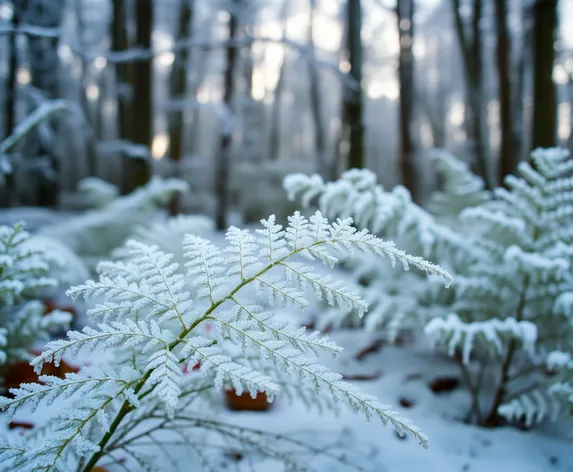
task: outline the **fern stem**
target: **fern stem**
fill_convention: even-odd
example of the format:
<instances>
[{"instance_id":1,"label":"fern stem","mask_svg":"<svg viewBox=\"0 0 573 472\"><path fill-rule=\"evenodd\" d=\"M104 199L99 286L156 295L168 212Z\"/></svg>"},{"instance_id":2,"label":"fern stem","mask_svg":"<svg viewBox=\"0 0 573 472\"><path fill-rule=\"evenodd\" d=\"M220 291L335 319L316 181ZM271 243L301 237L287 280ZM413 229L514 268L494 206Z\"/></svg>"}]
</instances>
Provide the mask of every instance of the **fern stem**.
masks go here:
<instances>
[{"instance_id":1,"label":"fern stem","mask_svg":"<svg viewBox=\"0 0 573 472\"><path fill-rule=\"evenodd\" d=\"M510 379L509 371L510 371L516 351L517 343L516 339L512 337L509 343L507 353L501 368L500 379L491 407L488 414L483 423L483 425L489 427L498 425L499 419L498 410L504 399L507 384ZM516 321L521 321L523 317L523 313L526 303L526 294L529 284L529 277L526 275L524 279L523 287L516 310Z\"/></svg>"},{"instance_id":2,"label":"fern stem","mask_svg":"<svg viewBox=\"0 0 573 472\"><path fill-rule=\"evenodd\" d=\"M237 292L247 285L251 283L274 267L280 264L289 258L302 251L311 247L326 243L326 241L318 241L306 247L294 250L279 260L270 263L250 278L244 280L225 297L211 304L209 308L202 317L198 319L187 328L181 332L178 338L171 343L168 347L169 351L173 351L200 323L209 318L213 311L226 301L232 299ZM90 472L95 466L100 458L104 455L107 444L123 420L135 407L125 400L107 432L102 437L98 444L99 450L93 454L81 472ZM134 389L136 396L142 390L145 384L155 369L149 369ZM153 388L143 394L141 398L151 393Z\"/></svg>"},{"instance_id":3,"label":"fern stem","mask_svg":"<svg viewBox=\"0 0 573 472\"><path fill-rule=\"evenodd\" d=\"M472 380L471 375L467 366L463 362L459 350L455 354L455 359L459 367L462 374L463 380L467 388L470 393L471 401L471 409L470 414L478 423L478 424L482 422L482 418L480 405L479 400L479 390L477 378L475 384Z\"/></svg>"},{"instance_id":4,"label":"fern stem","mask_svg":"<svg viewBox=\"0 0 573 472\"><path fill-rule=\"evenodd\" d=\"M90 472L95 466L104 453L105 449L104 449L110 439L126 415L132 411L135 407L127 400L125 400L118 414L115 418L107 432L103 436L98 445L99 450L93 454L82 470L82 472ZM149 378L154 369L150 369L144 376L135 388L134 390L134 394L138 394L140 390L144 387L145 383Z\"/></svg>"}]
</instances>

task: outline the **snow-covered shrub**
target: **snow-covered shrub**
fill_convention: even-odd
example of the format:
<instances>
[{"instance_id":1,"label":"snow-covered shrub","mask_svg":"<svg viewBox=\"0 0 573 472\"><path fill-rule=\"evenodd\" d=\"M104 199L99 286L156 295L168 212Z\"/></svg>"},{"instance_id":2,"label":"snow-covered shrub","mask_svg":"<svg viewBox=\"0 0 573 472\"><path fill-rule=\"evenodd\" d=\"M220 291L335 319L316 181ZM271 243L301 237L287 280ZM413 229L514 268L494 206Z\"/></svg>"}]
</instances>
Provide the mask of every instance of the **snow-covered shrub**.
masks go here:
<instances>
[{"instance_id":1,"label":"snow-covered shrub","mask_svg":"<svg viewBox=\"0 0 573 472\"><path fill-rule=\"evenodd\" d=\"M183 181L176 179L162 179L158 177L153 177L148 184L137 189L129 195L119 197L109 200L111 189L103 184L94 184L94 180L88 181L86 190L84 181L84 190L93 196L102 206L60 223L43 228L38 234L43 238L54 240L53 244L64 245L85 261L89 265L109 256L111 251L121 245L132 233L136 227L149 222L150 217L154 214L158 207L169 202L175 194L188 191L188 185Z\"/></svg>"},{"instance_id":2,"label":"snow-covered shrub","mask_svg":"<svg viewBox=\"0 0 573 472\"><path fill-rule=\"evenodd\" d=\"M313 267L319 263L331 266L354 250L420 269L449 281L449 274L439 267L395 248L394 244L353 228L350 218L330 223L317 211L309 220L295 212L284 230L271 215L255 233L231 227L225 235L229 245L223 251L199 236L187 235L184 240L186 272L156 247L133 241L127 243L123 259L98 265L99 277L67 291L72 298L83 297L100 301L88 314L101 321L97 326L69 332L66 340L53 341L31 364L39 371L46 362L58 363L64 355L73 355L82 349L112 352L107 363L67 375L65 379L41 376L41 383L24 385L11 391L13 398L0 398L0 407L11 414L26 405L33 407L72 395L76 405L55 413L47 427L24 437L5 437L0 448L0 470L67 470L72 467L88 472L105 456L113 462L123 453L142 463L148 460L137 446L141 438L151 441L158 428L176 432L192 453L202 431L211 430L232 437L238 429L217 422L201 400L206 395L221 388L233 388L238 392L265 393L270 400L276 395L298 395L310 406L329 409L345 404L369 418L375 417L415 436L423 446L428 441L419 429L376 399L341 380L341 376L316 363L315 356L322 352L336 355L341 349L332 341L316 332L310 334L273 319L273 312L264 310L258 300L301 308L308 304L306 288L347 310L366 311L368 305L342 283L317 273ZM259 452L282 458L292 470L298 457L282 455L276 444L251 434L241 437ZM186 291L186 277L195 286L196 297Z\"/></svg>"},{"instance_id":3,"label":"snow-covered shrub","mask_svg":"<svg viewBox=\"0 0 573 472\"><path fill-rule=\"evenodd\" d=\"M409 192L400 185L389 191L377 184L376 174L366 169L353 169L343 173L339 180L327 183L317 174L309 176L298 173L286 177L283 183L290 199L299 199L304 207L315 203L328 218L352 217L358 227L365 228L380 236L399 240L402 248L407 248L408 252L420 254L428 260L437 260L455 270L457 263L455 250L465 242L464 237L449 227L436 221L432 215L412 202ZM432 306L436 295L428 287L427 280L414 273L406 273L399 277L371 258L358 255L345 263L353 272L353 278L362 285L363 298L368 301L370 308L363 325L372 330L384 328L392 340L401 330L414 327L419 329L427 319L426 309ZM329 309L316 320L319 327L331 326L336 327L346 324L361 323L354 312L349 313L335 308ZM473 254L474 248L468 248Z\"/></svg>"},{"instance_id":4,"label":"snow-covered shrub","mask_svg":"<svg viewBox=\"0 0 573 472\"><path fill-rule=\"evenodd\" d=\"M57 310L44 315L45 306L35 298L42 291L56 286L56 280L46 277L49 266L46 255L39 251L33 251L26 245L30 237L21 224L13 226L0 226L0 377L4 376L5 370L9 365L22 361L29 361L34 357L30 352L31 348L38 347L37 343L49 340L51 332L66 329L71 320L71 314Z\"/></svg>"},{"instance_id":5,"label":"snow-covered shrub","mask_svg":"<svg viewBox=\"0 0 573 472\"><path fill-rule=\"evenodd\" d=\"M428 209L432 214L440 217L449 218L456 217L463 209L484 203L491 198L491 193L485 189L485 183L481 177L472 173L468 165L445 150L434 150L432 154L432 162L435 166L441 181L440 188L431 195L428 205Z\"/></svg>"},{"instance_id":6,"label":"snow-covered shrub","mask_svg":"<svg viewBox=\"0 0 573 472\"><path fill-rule=\"evenodd\" d=\"M457 281L447 293L432 284L416 290L407 289L414 299L410 312L422 313L427 322L425 332L435 346L442 346L459 364L466 383L472 394L472 415L475 421L490 425L499 423L501 413L506 417L524 419L529 423L543 419L550 410L562 411L566 388L562 378L527 395L518 397L521 390L530 391L543 378L544 358L553 351L571 352L573 305L567 303L573 290L572 262L573 248L573 162L565 151L556 148L532 152L532 164L522 162L519 167L520 177L510 176L506 179L506 188L496 188L491 199L462 211L456 225L441 225L431 215L412 203L402 187L387 193L375 184L373 175L367 171L349 171L338 183L324 184L318 177L292 176L284 183L293 197L298 195L307 200L319 196L319 206L330 215L354 216L361 226L371 227L377 232L400 238L411 245L405 248L420 247L425 257L430 257L454 272ZM493 385L493 395L485 409L480 404L480 393ZM386 291L382 285L370 285L365 292L378 290L378 304L384 303Z\"/></svg>"}]
</instances>

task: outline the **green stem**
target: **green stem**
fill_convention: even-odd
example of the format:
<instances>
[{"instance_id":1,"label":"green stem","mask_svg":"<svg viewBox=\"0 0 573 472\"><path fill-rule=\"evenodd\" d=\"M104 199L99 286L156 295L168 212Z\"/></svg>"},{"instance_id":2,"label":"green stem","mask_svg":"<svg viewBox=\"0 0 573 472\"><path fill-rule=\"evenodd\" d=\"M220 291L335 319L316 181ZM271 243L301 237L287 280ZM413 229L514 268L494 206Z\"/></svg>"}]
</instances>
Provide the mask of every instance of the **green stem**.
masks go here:
<instances>
[{"instance_id":1,"label":"green stem","mask_svg":"<svg viewBox=\"0 0 573 472\"><path fill-rule=\"evenodd\" d=\"M168 347L168 351L173 351L200 323L209 318L212 313L222 304L235 296L237 292L276 266L279 265L289 258L304 250L326 243L326 241L318 241L306 247L296 249L277 261L273 261L254 275L249 278L245 279L225 297L216 302L213 302L209 308L202 317L196 320L190 327L183 330L177 339L172 342ZM111 438L123 420L135 407L125 400L109 429L102 437L98 444L99 450L93 454L81 472L90 472L95 466L106 451L106 447ZM142 390L152 373L156 369L149 369L137 385L133 391L137 395ZM149 394L153 389L144 392L140 399Z\"/></svg>"}]
</instances>

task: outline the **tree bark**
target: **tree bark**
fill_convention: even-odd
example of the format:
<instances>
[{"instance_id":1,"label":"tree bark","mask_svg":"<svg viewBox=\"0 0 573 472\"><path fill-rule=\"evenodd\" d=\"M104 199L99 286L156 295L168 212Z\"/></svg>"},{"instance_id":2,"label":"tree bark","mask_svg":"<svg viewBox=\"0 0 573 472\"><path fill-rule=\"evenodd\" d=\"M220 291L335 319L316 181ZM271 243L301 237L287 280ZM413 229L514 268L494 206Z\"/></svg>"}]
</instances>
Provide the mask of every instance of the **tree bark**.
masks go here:
<instances>
[{"instance_id":1,"label":"tree bark","mask_svg":"<svg viewBox=\"0 0 573 472\"><path fill-rule=\"evenodd\" d=\"M310 96L310 104L314 127L314 148L316 153L317 165L317 172L325 178L330 180L334 177L329 170L326 160L326 131L324 125L320 87L320 80L319 73L314 62L315 58L315 50L313 34L314 32L314 14L316 7L316 0L310 0L310 9L308 34L309 66Z\"/></svg>"},{"instance_id":2,"label":"tree bark","mask_svg":"<svg viewBox=\"0 0 573 472\"><path fill-rule=\"evenodd\" d=\"M501 139L499 152L498 169L498 179L501 184L507 175L514 173L517 167L518 159L512 148L513 127L512 110L512 96L510 70L510 37L507 24L508 8L507 0L495 0L497 40L497 63L500 117Z\"/></svg>"},{"instance_id":3,"label":"tree bark","mask_svg":"<svg viewBox=\"0 0 573 472\"><path fill-rule=\"evenodd\" d=\"M355 83L355 88L345 87L344 100L343 124L344 128L343 135L348 143L348 168L363 168L365 163L364 152L364 139L363 104L362 75L363 52L361 36L362 22L361 0L347 0L347 29L346 46L350 67L349 74Z\"/></svg>"},{"instance_id":4,"label":"tree bark","mask_svg":"<svg viewBox=\"0 0 573 472\"><path fill-rule=\"evenodd\" d=\"M134 80L133 69L133 63L120 63L115 66L117 90L117 105L118 139L125 140L131 139L132 133L132 118L133 114L132 107L133 84ZM112 0L113 15L111 36L112 42L112 50L116 52L126 50L132 45L128 33L128 14L125 2L127 0ZM124 194L129 192L131 186L130 182L128 158L122 153L119 158L122 160L120 182L121 192Z\"/></svg>"},{"instance_id":5,"label":"tree bark","mask_svg":"<svg viewBox=\"0 0 573 472\"><path fill-rule=\"evenodd\" d=\"M26 184L30 188L35 188L36 192L31 201L21 203L52 207L58 207L60 189L59 174L60 153L56 142L47 144L41 140L37 132L33 132L25 142L26 147L22 154L32 157L43 156L49 161L49 171L29 171ZM31 85L38 90L48 99L54 99L60 97L60 61L58 53L59 37L45 37L27 36L27 53L30 65L31 79ZM65 9L64 0L37 0L33 2L26 0L14 1L14 10L23 23L56 29L60 28L63 18ZM55 136L57 134L58 120L56 118L49 123Z\"/></svg>"},{"instance_id":6,"label":"tree bark","mask_svg":"<svg viewBox=\"0 0 573 472\"><path fill-rule=\"evenodd\" d=\"M4 138L11 135L12 131L16 126L16 120L15 109L17 89L17 70L18 66L17 43L17 34L14 32L9 35L9 52L6 98L5 105L5 111L4 124L5 122ZM19 25L19 21L18 10L14 8L11 23L12 28L16 29Z\"/></svg>"},{"instance_id":7,"label":"tree bark","mask_svg":"<svg viewBox=\"0 0 573 472\"><path fill-rule=\"evenodd\" d=\"M227 229L228 197L228 193L230 158L233 139L232 140L233 130L225 123L221 132L221 137L219 151L216 157L216 189L217 200L216 223L217 229L222 230ZM233 45L229 45L226 50L226 67L224 79L224 103L227 108L227 113L231 113L233 103L233 99L235 84L235 78L234 74L238 56L238 49ZM237 15L238 7L242 0L233 0L229 18L228 35L231 43L235 40L238 34L239 24Z\"/></svg>"},{"instance_id":8,"label":"tree bark","mask_svg":"<svg viewBox=\"0 0 573 472\"><path fill-rule=\"evenodd\" d=\"M285 46L283 56L283 60L280 67L277 83L275 88L271 119L269 153L270 160L278 160L280 156L281 146L281 124L282 102L282 95L286 78L285 78L288 62L288 50ZM290 0L284 0L281 12L282 26L282 40L286 39L287 35L287 21L289 10Z\"/></svg>"},{"instance_id":9,"label":"tree bark","mask_svg":"<svg viewBox=\"0 0 573 472\"><path fill-rule=\"evenodd\" d=\"M172 111L170 118L170 158L174 167L175 176L179 177L179 167L184 157L184 130L185 116L182 110ZM171 75L171 95L173 99L184 99L187 91L187 70L189 62L189 49L183 49L177 53ZM192 33L191 28L192 28L194 0L180 0L180 11L178 33L179 39L190 38ZM174 215L180 212L180 195L175 195L170 203L170 213Z\"/></svg>"},{"instance_id":10,"label":"tree bark","mask_svg":"<svg viewBox=\"0 0 573 472\"><path fill-rule=\"evenodd\" d=\"M90 128L89 135L86 139L85 146L85 153L87 168L87 172L88 176L97 176L97 166L98 162L97 145L97 138L96 121L93 115L88 95L88 85L87 75L89 64L85 57L81 57L81 70L80 81L81 85L80 98L80 104L83 110L87 123ZM79 39L80 46L85 50L85 46L83 38L86 26L83 20L82 11L83 3L79 0L75 0L75 10L77 22L77 35Z\"/></svg>"},{"instance_id":11,"label":"tree bark","mask_svg":"<svg viewBox=\"0 0 573 472\"><path fill-rule=\"evenodd\" d=\"M474 142L475 147L476 165L478 172L484 181L485 187L491 189L492 183L489 160L485 140L483 110L481 87L482 67L482 54L479 27L482 11L482 0L473 0L472 36L471 41L467 39L464 25L460 10L460 0L452 0L452 6L456 29L462 55L469 107L467 111L469 116L469 128L471 132L471 138Z\"/></svg>"},{"instance_id":12,"label":"tree bark","mask_svg":"<svg viewBox=\"0 0 573 472\"><path fill-rule=\"evenodd\" d=\"M129 186L129 191L146 184L151 176L151 167L150 163L153 138L153 102L152 98L153 74L153 60L138 61L133 64L133 86L131 139L134 143L148 146L149 152L147 159L139 158L129 158L127 167ZM136 45L141 48L150 49L152 45L151 41L153 24L153 0L137 0L135 7L135 14L137 27L136 34Z\"/></svg>"},{"instance_id":13,"label":"tree bark","mask_svg":"<svg viewBox=\"0 0 573 472\"><path fill-rule=\"evenodd\" d=\"M412 125L414 100L413 52L414 30L413 20L414 12L414 0L397 2L397 16L400 47L398 72L400 87L399 107L400 123L400 165L403 183L409 190L415 202L417 199L417 184L414 143L412 135Z\"/></svg>"},{"instance_id":14,"label":"tree bark","mask_svg":"<svg viewBox=\"0 0 573 472\"><path fill-rule=\"evenodd\" d=\"M513 121L513 151L515 154L515 158L518 162L523 159L524 150L526 149L524 141L524 109L523 102L526 80L526 73L530 67L531 41L532 31L530 23L530 5L524 4L521 11L522 30L523 30L520 47L520 55L516 65L515 84L513 98L513 108L514 112Z\"/></svg>"},{"instance_id":15,"label":"tree bark","mask_svg":"<svg viewBox=\"0 0 573 472\"><path fill-rule=\"evenodd\" d=\"M556 143L556 88L552 78L553 65L555 58L554 40L557 21L557 0L536 0L533 9L534 22L533 41L534 69L533 84L533 106L532 135L531 150L540 147L554 147Z\"/></svg>"}]
</instances>

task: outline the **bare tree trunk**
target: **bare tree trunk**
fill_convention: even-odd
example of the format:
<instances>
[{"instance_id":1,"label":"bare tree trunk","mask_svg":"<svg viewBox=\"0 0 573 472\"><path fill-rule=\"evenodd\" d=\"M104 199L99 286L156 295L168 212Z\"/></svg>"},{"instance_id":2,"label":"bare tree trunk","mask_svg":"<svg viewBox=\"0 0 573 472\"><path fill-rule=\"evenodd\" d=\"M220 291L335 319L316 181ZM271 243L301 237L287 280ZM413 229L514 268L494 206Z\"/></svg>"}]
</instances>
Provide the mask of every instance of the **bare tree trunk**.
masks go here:
<instances>
[{"instance_id":1,"label":"bare tree trunk","mask_svg":"<svg viewBox=\"0 0 573 472\"><path fill-rule=\"evenodd\" d=\"M134 80L132 63L120 63L115 66L117 87L118 133L118 138L124 140L131 139L132 133L132 106L133 84ZM126 4L126 0L113 0L113 16L111 37L112 39L112 50L117 52L127 50L131 45L128 30L128 14ZM119 158L122 160L120 181L120 185L122 193L129 193L130 187L129 164L126 157L122 154Z\"/></svg>"},{"instance_id":2,"label":"bare tree trunk","mask_svg":"<svg viewBox=\"0 0 573 472\"><path fill-rule=\"evenodd\" d=\"M41 156L47 159L49 166L49 170L32 170L26 178L27 186L36 188L36 195L30 200L22 203L46 206L57 207L59 199L60 184L59 180L60 160L61 156L57 144L57 139L53 143L47 144L40 139L38 133L33 133L26 142L27 148L23 153L31 157ZM38 90L48 99L53 99L60 96L60 61L58 53L58 37L43 37L27 36L27 51L30 65L31 79L31 85ZM63 0L37 0L33 2L26 0L14 1L14 8L18 16L29 24L56 29L60 28L65 9ZM56 136L58 120L54 119L49 125Z\"/></svg>"},{"instance_id":3,"label":"bare tree trunk","mask_svg":"<svg viewBox=\"0 0 573 472\"><path fill-rule=\"evenodd\" d=\"M346 45L350 69L349 74L355 82L355 88L345 87L343 110L343 135L348 144L348 168L363 168L365 163L364 152L364 132L363 107L362 72L363 54L361 35L362 19L361 0L347 0L347 38Z\"/></svg>"},{"instance_id":4,"label":"bare tree trunk","mask_svg":"<svg viewBox=\"0 0 573 472\"><path fill-rule=\"evenodd\" d=\"M472 37L470 42L467 38L464 25L460 10L460 0L452 0L452 5L457 34L461 50L467 89L468 101L470 105L467 111L470 117L469 121L472 138L475 144L477 169L484 181L486 188L492 188L489 160L485 140L483 109L481 89L482 67L481 36L479 30L482 8L482 0L473 0Z\"/></svg>"},{"instance_id":5,"label":"bare tree trunk","mask_svg":"<svg viewBox=\"0 0 573 472\"><path fill-rule=\"evenodd\" d=\"M398 72L400 87L400 165L403 183L410 191L414 202L417 198L417 184L414 143L412 136L413 102L414 94L413 55L414 27L413 23L414 11L414 0L398 1L397 10L397 16L400 47Z\"/></svg>"},{"instance_id":6,"label":"bare tree trunk","mask_svg":"<svg viewBox=\"0 0 573 472\"><path fill-rule=\"evenodd\" d=\"M530 6L526 4L522 6L521 17L522 15L522 36L520 45L521 49L516 70L515 84L513 98L513 108L514 112L513 123L513 150L517 162L524 158L523 154L525 149L524 136L524 112L523 101L524 97L526 72L529 66L531 43L531 24L529 16Z\"/></svg>"},{"instance_id":7,"label":"bare tree trunk","mask_svg":"<svg viewBox=\"0 0 573 472\"><path fill-rule=\"evenodd\" d=\"M232 136L233 130L225 123L222 130L219 151L216 157L216 192L217 198L216 225L217 229L222 230L226 229L227 225L229 171L231 150L232 146ZM234 75L238 54L238 49L233 45L229 45L226 50L226 67L224 81L224 103L227 108L227 113L231 113L235 84L235 79ZM231 43L235 40L238 34L239 25L237 13L241 0L233 0L229 20L229 39Z\"/></svg>"},{"instance_id":8,"label":"bare tree trunk","mask_svg":"<svg viewBox=\"0 0 573 472\"><path fill-rule=\"evenodd\" d=\"M330 171L326 161L326 129L325 131L322 109L322 102L320 88L320 80L319 73L314 62L315 56L315 48L313 35L314 29L314 14L316 7L316 0L310 0L310 10L308 36L309 66L310 92L310 104L314 127L314 146L316 154L317 164L317 172L325 178L330 179L334 178Z\"/></svg>"},{"instance_id":9,"label":"bare tree trunk","mask_svg":"<svg viewBox=\"0 0 573 472\"><path fill-rule=\"evenodd\" d=\"M88 96L88 85L87 75L89 64L86 58L81 56L80 97L80 104L82 108L88 124L90 128L85 144L87 170L88 176L96 176L98 159L97 150L96 120L94 118ZM79 0L75 0L75 10L77 22L77 34L81 47L85 50L83 35L85 32L85 24L82 13L83 3Z\"/></svg>"},{"instance_id":10,"label":"bare tree trunk","mask_svg":"<svg viewBox=\"0 0 573 472\"><path fill-rule=\"evenodd\" d=\"M173 164L175 175L179 177L179 166L184 157L184 112L179 110L171 112L170 121L170 158ZM174 63L171 75L171 95L173 99L184 99L187 89L187 70L189 62L189 49L184 49L178 52ZM180 11L178 37L181 39L191 37L191 32L193 17L194 0L180 0ZM180 195L175 195L170 203L170 213L174 215L180 212Z\"/></svg>"},{"instance_id":11,"label":"bare tree trunk","mask_svg":"<svg viewBox=\"0 0 573 472\"><path fill-rule=\"evenodd\" d=\"M5 102L5 115L4 122L5 124L4 137L10 136L13 130L16 126L16 120L15 109L17 89L17 71L18 65L17 42L17 34L14 32L9 35L9 51L7 86ZM14 9L11 23L12 28L16 29L19 25L18 9Z\"/></svg>"},{"instance_id":12,"label":"bare tree trunk","mask_svg":"<svg viewBox=\"0 0 573 472\"><path fill-rule=\"evenodd\" d=\"M17 47L17 34L14 32L9 35L8 55L9 53L4 114L4 133L3 138L10 136L17 124L16 119L17 87L18 54ZM0 206L11 206L14 195L14 177L12 173L4 176L5 181L0 191ZM18 10L14 8L11 25L15 30L19 25Z\"/></svg>"},{"instance_id":13,"label":"bare tree trunk","mask_svg":"<svg viewBox=\"0 0 573 472\"><path fill-rule=\"evenodd\" d=\"M151 176L150 155L153 138L153 96L152 92L153 80L153 61L148 60L144 61L138 61L133 64L133 78L132 121L131 136L134 143L147 146L150 152L147 159L137 158L128 158L127 163L129 187L130 192L138 187L147 183ZM136 36L136 46L150 50L153 24L153 0L136 0L135 13L137 27Z\"/></svg>"},{"instance_id":14,"label":"bare tree trunk","mask_svg":"<svg viewBox=\"0 0 573 472\"><path fill-rule=\"evenodd\" d=\"M280 157L281 143L281 129L282 95L284 86L286 71L288 63L288 50L285 46L277 83L275 88L273 105L271 118L269 156L270 160L276 160ZM290 0L284 0L281 11L282 27L283 31L282 36L283 41L287 36L287 20L289 9Z\"/></svg>"},{"instance_id":15,"label":"bare tree trunk","mask_svg":"<svg viewBox=\"0 0 573 472\"><path fill-rule=\"evenodd\" d=\"M498 180L502 183L507 175L514 173L517 167L518 159L512 148L513 123L512 116L512 96L510 70L510 37L507 24L508 9L507 0L495 0L497 39L497 60L499 99L500 111L501 139L499 154L498 169Z\"/></svg>"},{"instance_id":16,"label":"bare tree trunk","mask_svg":"<svg viewBox=\"0 0 573 472\"><path fill-rule=\"evenodd\" d=\"M533 43L534 66L533 87L533 124L531 149L542 147L552 147L556 145L556 88L552 78L553 65L555 58L554 41L557 22L557 0L536 0L533 9L534 20Z\"/></svg>"}]
</instances>

